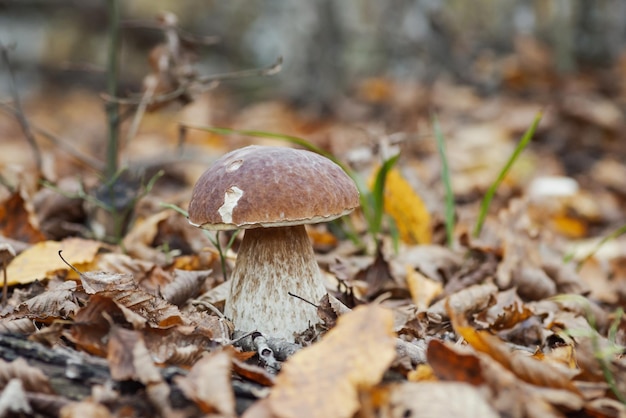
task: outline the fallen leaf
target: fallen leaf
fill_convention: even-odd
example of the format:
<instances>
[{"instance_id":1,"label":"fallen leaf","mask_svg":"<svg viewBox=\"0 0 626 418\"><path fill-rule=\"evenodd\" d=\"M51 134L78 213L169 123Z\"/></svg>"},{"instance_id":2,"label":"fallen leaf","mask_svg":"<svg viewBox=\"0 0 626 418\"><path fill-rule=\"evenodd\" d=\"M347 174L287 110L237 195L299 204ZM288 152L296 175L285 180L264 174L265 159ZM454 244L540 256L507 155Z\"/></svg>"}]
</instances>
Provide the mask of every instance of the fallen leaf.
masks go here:
<instances>
[{"instance_id":1,"label":"fallen leaf","mask_svg":"<svg viewBox=\"0 0 626 418\"><path fill-rule=\"evenodd\" d=\"M450 347L445 343L438 340L431 340L428 345L427 356L427 360L434 373L440 380L449 381L465 382L477 386L481 385L484 381L480 364L480 360L472 353L461 353Z\"/></svg>"},{"instance_id":2,"label":"fallen leaf","mask_svg":"<svg viewBox=\"0 0 626 418\"><path fill-rule=\"evenodd\" d=\"M474 285L461 290L440 300L428 308L428 313L438 315L442 317L447 317L448 313L446 307L449 305L454 312L465 313L478 311L488 307L495 299L498 289L493 283L484 283L486 284Z\"/></svg>"},{"instance_id":3,"label":"fallen leaf","mask_svg":"<svg viewBox=\"0 0 626 418\"><path fill-rule=\"evenodd\" d=\"M71 403L63 407L60 412L60 418L82 418L86 417L95 418L108 418L112 417L108 409L104 405L88 400Z\"/></svg>"},{"instance_id":4,"label":"fallen leaf","mask_svg":"<svg viewBox=\"0 0 626 418\"><path fill-rule=\"evenodd\" d=\"M475 387L465 383L449 382L426 382L410 383L392 385L389 389L387 402L381 406L380 418L403 418L408 417L415 418L446 417L491 418L496 418L500 416L487 402L482 391Z\"/></svg>"},{"instance_id":5,"label":"fallen leaf","mask_svg":"<svg viewBox=\"0 0 626 418\"><path fill-rule=\"evenodd\" d=\"M162 416L173 416L169 400L170 390L153 361L145 345L140 333L122 328L118 326L113 326L111 331L108 345L107 356L112 378L119 381L128 380L135 380L145 385L149 400Z\"/></svg>"},{"instance_id":6,"label":"fallen leaf","mask_svg":"<svg viewBox=\"0 0 626 418\"><path fill-rule=\"evenodd\" d=\"M58 286L23 302L18 308L26 317L41 319L50 318L66 318L75 313L79 308L75 299L75 291L77 286L75 282L70 281L62 283Z\"/></svg>"},{"instance_id":7,"label":"fallen leaf","mask_svg":"<svg viewBox=\"0 0 626 418\"><path fill-rule=\"evenodd\" d=\"M6 200L0 206L0 232L3 236L23 242L36 243L46 239L39 229L35 227L36 222L32 208L25 201L20 192L15 192Z\"/></svg>"},{"instance_id":8,"label":"fallen leaf","mask_svg":"<svg viewBox=\"0 0 626 418\"><path fill-rule=\"evenodd\" d=\"M427 244L431 243L432 237L430 212L421 198L397 168L393 168L388 172L385 180L384 195L384 211L391 216L394 220L402 241L407 244Z\"/></svg>"},{"instance_id":9,"label":"fallen leaf","mask_svg":"<svg viewBox=\"0 0 626 418\"><path fill-rule=\"evenodd\" d=\"M439 282L427 277L420 272L407 265L406 281L412 299L418 310L423 310L427 309L435 298L440 295L443 290L443 285Z\"/></svg>"},{"instance_id":10,"label":"fallen leaf","mask_svg":"<svg viewBox=\"0 0 626 418\"><path fill-rule=\"evenodd\" d=\"M571 381L574 373L566 373L564 368L558 367L553 363L538 360L526 354L511 350L504 341L486 331L479 331L470 326L462 313L450 310L450 316L455 332L465 339L469 345L479 352L487 354L507 369L514 373L519 379L537 386L559 389L564 389L579 395L581 394Z\"/></svg>"},{"instance_id":11,"label":"fallen leaf","mask_svg":"<svg viewBox=\"0 0 626 418\"><path fill-rule=\"evenodd\" d=\"M190 299L197 296L203 284L212 271L213 270L196 271L176 270L174 272L174 280L162 289L162 296L169 302L180 307Z\"/></svg>"},{"instance_id":12,"label":"fallen leaf","mask_svg":"<svg viewBox=\"0 0 626 418\"><path fill-rule=\"evenodd\" d=\"M358 306L352 311L339 317L336 327L330 330L321 341L296 353L285 363L281 372L276 379L276 383L269 397L271 411L280 418L352 417L359 408L359 391L368 389L377 384L395 356L395 339L392 331L393 319L391 312L376 305Z\"/></svg>"},{"instance_id":13,"label":"fallen leaf","mask_svg":"<svg viewBox=\"0 0 626 418\"><path fill-rule=\"evenodd\" d=\"M0 359L0 387L4 389L11 379L18 379L20 380L25 391L30 392L50 394L54 393L50 385L48 377L39 368L31 366L23 358L18 358L10 363Z\"/></svg>"},{"instance_id":14,"label":"fallen leaf","mask_svg":"<svg viewBox=\"0 0 626 418\"><path fill-rule=\"evenodd\" d=\"M228 416L235 416L235 399L231 384L231 370L232 350L220 350L213 353L210 353L194 364L187 376L176 378L175 381L184 393L186 397L194 401L203 413L207 414L212 413Z\"/></svg>"},{"instance_id":15,"label":"fallen leaf","mask_svg":"<svg viewBox=\"0 0 626 418\"><path fill-rule=\"evenodd\" d=\"M46 279L55 272L61 270L65 271L71 268L60 259L58 252L62 251L63 258L69 263L79 270L83 269L86 265L92 261L103 244L97 241L81 239L82 238L69 238L62 241L45 241L36 244L19 254L8 266L7 271L8 285L25 284L38 280Z\"/></svg>"}]
</instances>

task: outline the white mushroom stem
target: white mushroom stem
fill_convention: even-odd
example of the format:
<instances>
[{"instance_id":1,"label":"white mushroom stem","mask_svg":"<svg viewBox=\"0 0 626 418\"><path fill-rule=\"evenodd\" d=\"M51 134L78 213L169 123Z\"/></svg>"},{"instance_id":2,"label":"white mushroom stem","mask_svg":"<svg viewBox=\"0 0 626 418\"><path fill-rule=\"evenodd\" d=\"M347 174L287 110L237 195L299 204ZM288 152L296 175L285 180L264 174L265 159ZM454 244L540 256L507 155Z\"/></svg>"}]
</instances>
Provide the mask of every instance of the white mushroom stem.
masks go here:
<instances>
[{"instance_id":1,"label":"white mushroom stem","mask_svg":"<svg viewBox=\"0 0 626 418\"><path fill-rule=\"evenodd\" d=\"M224 314L233 321L236 331L258 331L268 336L294 341L294 334L301 333L311 326L320 322L316 308L303 300L289 295L291 293L315 304L326 294L321 275L309 238L303 225L247 229L238 253L236 265L232 274L230 294L226 301Z\"/></svg>"}]
</instances>

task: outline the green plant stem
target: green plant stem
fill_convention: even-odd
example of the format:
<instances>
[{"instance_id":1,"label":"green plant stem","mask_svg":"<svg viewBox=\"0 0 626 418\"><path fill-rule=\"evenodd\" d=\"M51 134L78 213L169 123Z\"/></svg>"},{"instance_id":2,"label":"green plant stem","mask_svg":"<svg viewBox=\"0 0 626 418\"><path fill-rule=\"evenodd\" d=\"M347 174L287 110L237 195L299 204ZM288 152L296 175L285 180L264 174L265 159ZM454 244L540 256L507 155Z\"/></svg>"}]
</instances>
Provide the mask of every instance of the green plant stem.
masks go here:
<instances>
[{"instance_id":1,"label":"green plant stem","mask_svg":"<svg viewBox=\"0 0 626 418\"><path fill-rule=\"evenodd\" d=\"M579 271L582 267L589 259L593 257L602 246L609 241L617 238L626 232L626 225L622 226L599 241L593 249L583 258L579 261L576 266L576 270Z\"/></svg>"},{"instance_id":2,"label":"green plant stem","mask_svg":"<svg viewBox=\"0 0 626 418\"><path fill-rule=\"evenodd\" d=\"M448 246L452 248L454 241L455 213L455 201L452 186L450 171L447 156L444 136L441 130L437 116L433 114L432 122L439 155L441 160L441 166L442 178L445 189L445 222L447 242Z\"/></svg>"},{"instance_id":3,"label":"green plant stem","mask_svg":"<svg viewBox=\"0 0 626 418\"><path fill-rule=\"evenodd\" d=\"M479 216L473 232L473 237L478 237L481 231L488 212L489 207L494 196L499 186L502 182L519 156L527 146L534 135L542 116L542 112L538 112L532 124L525 133L512 154L494 182L490 186L481 203Z\"/></svg>"},{"instance_id":4,"label":"green plant stem","mask_svg":"<svg viewBox=\"0 0 626 418\"><path fill-rule=\"evenodd\" d=\"M119 48L120 44L119 31L120 19L119 0L108 0L109 10L109 43L107 67L107 93L114 98L117 94L119 66ZM105 103L108 123L108 137L105 179L111 179L118 171L119 135L119 104L110 101Z\"/></svg>"}]
</instances>

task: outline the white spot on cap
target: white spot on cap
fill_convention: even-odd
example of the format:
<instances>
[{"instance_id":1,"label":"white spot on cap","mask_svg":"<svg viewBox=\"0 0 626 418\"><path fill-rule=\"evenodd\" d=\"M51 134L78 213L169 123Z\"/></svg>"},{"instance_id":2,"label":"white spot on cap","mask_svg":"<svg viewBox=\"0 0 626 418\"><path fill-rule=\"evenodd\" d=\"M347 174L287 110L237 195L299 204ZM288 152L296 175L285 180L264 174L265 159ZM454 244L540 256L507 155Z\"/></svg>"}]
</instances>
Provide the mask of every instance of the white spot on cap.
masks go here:
<instances>
[{"instance_id":1,"label":"white spot on cap","mask_svg":"<svg viewBox=\"0 0 626 418\"><path fill-rule=\"evenodd\" d=\"M225 192L224 201L223 205L218 209L218 212L222 218L222 222L228 224L232 223L232 215L235 207L236 207L239 200L243 195L244 192L236 186L233 186Z\"/></svg>"},{"instance_id":2,"label":"white spot on cap","mask_svg":"<svg viewBox=\"0 0 626 418\"><path fill-rule=\"evenodd\" d=\"M235 171L241 167L243 163L243 160L241 159L237 159L228 164L228 165L225 170L227 171L225 172L231 172Z\"/></svg>"}]
</instances>

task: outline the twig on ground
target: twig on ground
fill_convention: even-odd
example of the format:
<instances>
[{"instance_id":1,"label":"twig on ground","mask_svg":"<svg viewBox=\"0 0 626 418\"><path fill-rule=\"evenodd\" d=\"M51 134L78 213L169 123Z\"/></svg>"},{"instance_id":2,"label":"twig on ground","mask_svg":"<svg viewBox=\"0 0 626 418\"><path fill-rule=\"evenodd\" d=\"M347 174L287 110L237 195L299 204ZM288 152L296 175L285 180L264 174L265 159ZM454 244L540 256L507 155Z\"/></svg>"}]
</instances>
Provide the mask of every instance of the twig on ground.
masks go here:
<instances>
[{"instance_id":1,"label":"twig on ground","mask_svg":"<svg viewBox=\"0 0 626 418\"><path fill-rule=\"evenodd\" d=\"M272 349L268 344L267 340L262 334L257 332L258 333L253 334L252 337L253 344L256 346L256 350L260 360L264 365L267 371L273 374L277 374L281 368L281 363L277 361L274 355L274 351Z\"/></svg>"}]
</instances>

